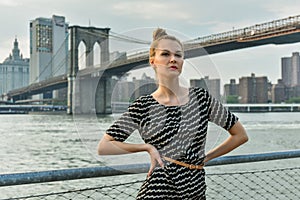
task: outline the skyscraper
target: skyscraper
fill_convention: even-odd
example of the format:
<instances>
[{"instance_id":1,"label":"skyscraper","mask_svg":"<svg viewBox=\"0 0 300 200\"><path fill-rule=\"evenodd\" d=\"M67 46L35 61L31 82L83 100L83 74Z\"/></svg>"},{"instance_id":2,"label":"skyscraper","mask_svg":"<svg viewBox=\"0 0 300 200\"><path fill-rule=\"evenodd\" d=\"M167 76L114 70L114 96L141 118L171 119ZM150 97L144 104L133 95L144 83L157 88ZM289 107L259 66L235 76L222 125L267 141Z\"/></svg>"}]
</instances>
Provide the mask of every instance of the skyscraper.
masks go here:
<instances>
[{"instance_id":1,"label":"skyscraper","mask_svg":"<svg viewBox=\"0 0 300 200\"><path fill-rule=\"evenodd\" d=\"M67 73L68 58L67 60L68 50L68 25L65 21L65 17L61 16L57 16L53 15L51 19L45 18L37 18L30 22L30 83L33 83L48 79L48 78L57 76L63 74Z\"/></svg>"},{"instance_id":2,"label":"skyscraper","mask_svg":"<svg viewBox=\"0 0 300 200\"><path fill-rule=\"evenodd\" d=\"M220 100L221 96L220 87L220 79L209 79L208 75L203 78L199 79L191 79L190 82L190 86L193 87L201 87L209 91L210 94L217 99Z\"/></svg>"},{"instance_id":3,"label":"skyscraper","mask_svg":"<svg viewBox=\"0 0 300 200\"><path fill-rule=\"evenodd\" d=\"M133 76L133 81L135 88L134 94L132 95L131 99L133 100L139 97L140 96L147 95L152 93L157 89L157 85L156 80L146 75L146 73L143 73L142 77L139 80L134 77Z\"/></svg>"},{"instance_id":4,"label":"skyscraper","mask_svg":"<svg viewBox=\"0 0 300 200\"><path fill-rule=\"evenodd\" d=\"M291 61L292 63L292 85L290 86L296 86L300 85L300 59L299 52L296 52L292 53Z\"/></svg>"},{"instance_id":5,"label":"skyscraper","mask_svg":"<svg viewBox=\"0 0 300 200\"><path fill-rule=\"evenodd\" d=\"M230 83L229 84L225 84L224 87L224 96L231 96L238 95L238 84L237 84L235 79L230 79Z\"/></svg>"},{"instance_id":6,"label":"skyscraper","mask_svg":"<svg viewBox=\"0 0 300 200\"><path fill-rule=\"evenodd\" d=\"M293 52L291 57L284 57L280 60L282 60L282 80L285 86L289 87L293 87L299 85L300 85L300 59L299 52Z\"/></svg>"},{"instance_id":7,"label":"skyscraper","mask_svg":"<svg viewBox=\"0 0 300 200\"><path fill-rule=\"evenodd\" d=\"M277 84L273 84L272 87L272 103L280 103L285 102L286 99L287 101L286 94L286 87L283 82L282 79L279 79Z\"/></svg>"},{"instance_id":8,"label":"skyscraper","mask_svg":"<svg viewBox=\"0 0 300 200\"><path fill-rule=\"evenodd\" d=\"M239 89L240 103L267 103L268 101L268 81L267 77L263 76L264 77L255 77L255 76L254 72L253 74L252 72L251 77L243 77L239 79Z\"/></svg>"},{"instance_id":9,"label":"skyscraper","mask_svg":"<svg viewBox=\"0 0 300 200\"><path fill-rule=\"evenodd\" d=\"M13 44L12 54L10 54L8 58L5 59L3 63L0 64L0 94L3 94L8 92L14 89L16 89L27 86L29 83L29 59L27 58L24 59L22 54L20 54L20 50L18 46L18 42L16 37L15 40Z\"/></svg>"}]
</instances>

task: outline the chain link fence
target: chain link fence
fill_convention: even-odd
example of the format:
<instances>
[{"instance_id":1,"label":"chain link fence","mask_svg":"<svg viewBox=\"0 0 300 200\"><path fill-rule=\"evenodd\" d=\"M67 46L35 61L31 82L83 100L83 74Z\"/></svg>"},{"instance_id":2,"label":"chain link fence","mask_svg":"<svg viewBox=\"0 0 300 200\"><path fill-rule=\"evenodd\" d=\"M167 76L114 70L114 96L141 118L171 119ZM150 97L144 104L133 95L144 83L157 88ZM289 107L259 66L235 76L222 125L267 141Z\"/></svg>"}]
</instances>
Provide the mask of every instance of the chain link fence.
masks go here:
<instances>
[{"instance_id":1,"label":"chain link fence","mask_svg":"<svg viewBox=\"0 0 300 200\"><path fill-rule=\"evenodd\" d=\"M247 200L251 199L260 200L296 200L300 199L300 169L298 159L295 165L297 167L281 168L275 169L274 163L269 162L268 167L274 169L257 170L249 170L240 172L229 170L231 172L215 173L207 173L206 177L207 189L207 199L221 200L239 200L243 199ZM49 190L54 192L38 192L38 188L33 195L18 196L18 197L0 198L2 200L65 200L82 199L109 200L113 199L122 200L136 199L135 198L141 185L145 179L145 173L139 173L141 174L136 176L126 175L116 175L113 180L108 180L104 185L104 179L108 179L112 176L101 177L101 180L97 179L96 182L101 186L89 187L81 187L84 185L91 185L89 181L96 179L84 179L78 180L83 184L77 188L68 189L58 192L51 190ZM300 150L296 150L296 154L287 153L293 157L299 157ZM228 163L232 156L223 160L223 163ZM72 181L62 181L68 185L73 185ZM269 158L259 155L260 159L268 160ZM31 187L42 184L40 183L28 186ZM248 160L251 155L246 155L242 157L246 157ZM247 169L247 164L241 168ZM14 187L21 187L16 185L9 184ZM238 155L239 161L243 162L241 158ZM217 161L220 166L222 162ZM293 165L290 161L289 166Z\"/></svg>"},{"instance_id":2,"label":"chain link fence","mask_svg":"<svg viewBox=\"0 0 300 200\"><path fill-rule=\"evenodd\" d=\"M296 168L293 168L270 170L233 173L207 174L207 199L223 200L228 199L228 200L253 199L261 200L268 199L276 199L281 200L285 199L293 200L300 199L300 167ZM11 200L67 200L80 199L103 200L110 200L115 199L120 200L126 200L135 199L135 198L143 180L136 180L130 182L119 184L107 185L99 187L88 188L72 190L61 192L33 195L23 197L9 198Z\"/></svg>"}]
</instances>

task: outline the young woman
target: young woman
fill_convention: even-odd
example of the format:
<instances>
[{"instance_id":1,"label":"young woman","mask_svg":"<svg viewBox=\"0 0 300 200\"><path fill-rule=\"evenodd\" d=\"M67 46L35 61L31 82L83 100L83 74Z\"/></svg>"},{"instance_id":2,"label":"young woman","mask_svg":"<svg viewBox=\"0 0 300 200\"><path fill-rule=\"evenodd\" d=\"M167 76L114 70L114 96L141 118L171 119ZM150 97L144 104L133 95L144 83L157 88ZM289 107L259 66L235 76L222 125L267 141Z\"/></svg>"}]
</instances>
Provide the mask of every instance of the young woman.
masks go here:
<instances>
[{"instance_id":1,"label":"young woman","mask_svg":"<svg viewBox=\"0 0 300 200\"><path fill-rule=\"evenodd\" d=\"M205 90L201 88L185 88L179 85L179 77L181 73L184 61L184 52L182 43L176 38L167 34L165 30L158 29L153 32L153 42L150 48L149 62L155 71L158 83L158 87L156 91L149 95L138 98L118 120L107 130L105 135L99 143L98 150L99 155L112 155L147 151L150 156L151 163L147 178L143 184L138 194L137 199L205 199L205 172L203 167L207 161L225 154L229 152L247 141L248 139L246 132L236 116L224 108L222 104L215 99ZM205 148L206 135L209 121L221 126L229 132L229 137L215 148L206 153ZM134 130L138 130L145 143L143 144L131 144L124 142Z\"/></svg>"}]
</instances>

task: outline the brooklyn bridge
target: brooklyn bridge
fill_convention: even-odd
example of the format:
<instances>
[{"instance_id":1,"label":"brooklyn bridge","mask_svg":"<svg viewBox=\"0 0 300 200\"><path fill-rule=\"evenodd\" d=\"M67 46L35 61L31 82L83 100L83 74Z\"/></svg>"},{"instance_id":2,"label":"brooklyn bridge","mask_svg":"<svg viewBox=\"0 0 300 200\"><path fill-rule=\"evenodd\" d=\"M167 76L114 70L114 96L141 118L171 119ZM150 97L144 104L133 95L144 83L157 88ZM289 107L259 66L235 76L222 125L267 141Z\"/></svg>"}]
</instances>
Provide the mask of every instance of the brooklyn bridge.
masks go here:
<instances>
[{"instance_id":1,"label":"brooklyn bridge","mask_svg":"<svg viewBox=\"0 0 300 200\"><path fill-rule=\"evenodd\" d=\"M30 99L31 96L63 88L67 88L68 113L88 113L92 112L101 113L111 113L111 96L113 86L111 80L112 76L120 76L133 69L138 69L148 66L148 51L138 52L127 57L126 55L112 61L109 57L110 53L109 44L109 40L112 35L109 28L103 28L76 26L71 26L69 29L69 41L70 47L67 59L68 65L67 74L65 74L34 83L26 87L13 90L6 95L14 101ZM229 51L269 44L286 44L300 42L300 15L286 18L255 25L220 33L213 34L184 41L185 59L209 55ZM79 45L82 40L85 45L86 50L86 68L79 70L79 56L78 51ZM99 43L101 50L101 60L100 65L93 65L93 56L87 56L91 53L95 43ZM141 41L139 42L150 43L147 41Z\"/></svg>"}]
</instances>

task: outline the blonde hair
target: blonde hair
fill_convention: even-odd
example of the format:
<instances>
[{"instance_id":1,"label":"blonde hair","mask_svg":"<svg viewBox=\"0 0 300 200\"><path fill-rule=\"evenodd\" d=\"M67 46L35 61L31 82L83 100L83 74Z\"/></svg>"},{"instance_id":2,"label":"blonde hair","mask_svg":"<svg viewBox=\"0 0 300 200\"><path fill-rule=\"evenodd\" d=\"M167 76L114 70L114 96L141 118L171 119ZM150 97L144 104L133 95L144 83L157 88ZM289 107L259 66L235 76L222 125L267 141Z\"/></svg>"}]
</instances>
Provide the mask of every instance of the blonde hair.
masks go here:
<instances>
[{"instance_id":1,"label":"blonde hair","mask_svg":"<svg viewBox=\"0 0 300 200\"><path fill-rule=\"evenodd\" d=\"M163 39L167 39L172 40L178 42L178 43L181 47L183 50L183 45L179 39L178 39L174 36L168 35L165 30L161 28L157 28L157 29L153 31L153 41L150 47L149 56L149 58L151 58L155 56L155 51L158 46L159 41Z\"/></svg>"}]
</instances>

